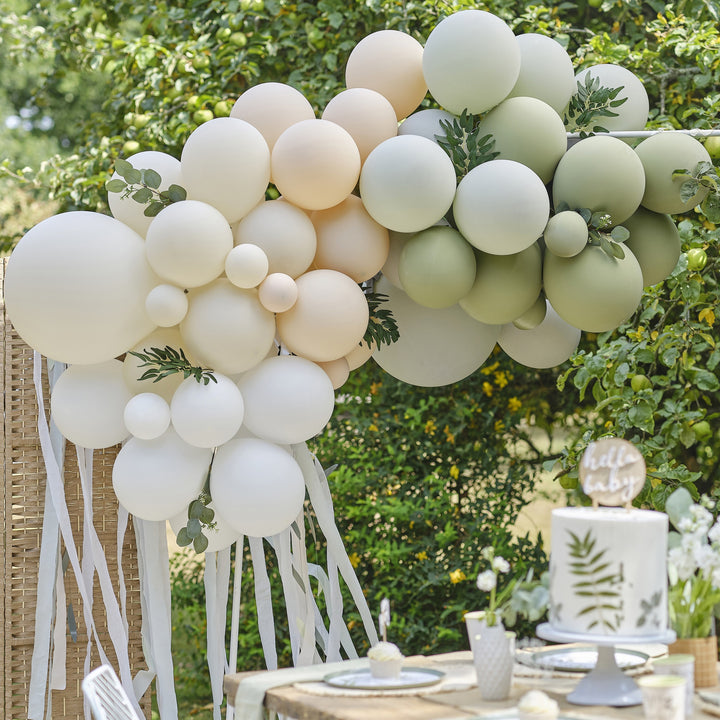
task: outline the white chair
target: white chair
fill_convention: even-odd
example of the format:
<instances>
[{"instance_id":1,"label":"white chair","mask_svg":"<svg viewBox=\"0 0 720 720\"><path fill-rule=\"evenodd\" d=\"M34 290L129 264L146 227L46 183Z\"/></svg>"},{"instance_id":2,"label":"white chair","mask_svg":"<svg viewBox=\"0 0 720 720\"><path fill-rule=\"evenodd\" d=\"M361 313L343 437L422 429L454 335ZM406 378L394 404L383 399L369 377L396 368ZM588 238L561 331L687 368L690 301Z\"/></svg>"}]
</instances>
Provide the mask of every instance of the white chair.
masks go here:
<instances>
[{"instance_id":1,"label":"white chair","mask_svg":"<svg viewBox=\"0 0 720 720\"><path fill-rule=\"evenodd\" d=\"M108 665L101 665L84 678L81 685L84 695L90 706L93 715L96 720L139 720L130 700L114 670Z\"/></svg>"}]
</instances>

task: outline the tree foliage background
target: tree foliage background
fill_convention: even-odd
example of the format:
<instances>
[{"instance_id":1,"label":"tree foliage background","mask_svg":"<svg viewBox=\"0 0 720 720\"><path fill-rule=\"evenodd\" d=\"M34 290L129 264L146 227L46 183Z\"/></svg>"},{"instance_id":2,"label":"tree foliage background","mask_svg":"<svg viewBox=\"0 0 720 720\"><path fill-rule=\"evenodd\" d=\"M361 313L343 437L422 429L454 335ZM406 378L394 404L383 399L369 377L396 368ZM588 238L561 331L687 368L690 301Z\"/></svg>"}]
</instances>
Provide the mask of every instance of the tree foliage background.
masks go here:
<instances>
[{"instance_id":1,"label":"tree foliage background","mask_svg":"<svg viewBox=\"0 0 720 720\"><path fill-rule=\"evenodd\" d=\"M540 542L511 532L543 468L553 471L573 502L582 502L574 467L588 441L608 433L637 442L648 462L648 482L638 502L662 510L666 496L679 484L717 496L720 461L717 317L720 231L696 210L679 222L684 252L671 278L645 291L639 311L616 332L584 337L578 353L561 369L539 372L516 365L500 352L470 378L451 388L417 389L402 385L370 363L354 373L327 431L312 444L324 464L340 465L330 477L339 524L372 608L387 594L396 612L391 636L408 653L464 648L462 612L479 606L482 599L474 584L480 548L491 542L514 563L516 575L545 562ZM371 32L389 27L410 33L421 42L444 16L472 6L503 17L516 33L537 32L553 37L567 48L579 69L602 62L619 63L643 79L651 100L650 128L713 128L720 109L720 14L716 0L628 1L584 0L534 4L510 0L488 2L408 0L290 2L286 0L158 0L148 12L141 3L82 0L4 0L0 23L0 114L2 246L7 250L40 215L77 208L108 212L104 187L116 159L141 150L160 150L178 156L187 136L203 121L228 114L236 97L257 82L282 81L301 89L318 111L344 86L344 62L357 41ZM175 568L176 673L191 705L209 694L202 664L202 587L193 564L183 560ZM242 661L245 669L262 665L249 582L245 583ZM320 537L310 551L322 557Z\"/></svg>"}]
</instances>

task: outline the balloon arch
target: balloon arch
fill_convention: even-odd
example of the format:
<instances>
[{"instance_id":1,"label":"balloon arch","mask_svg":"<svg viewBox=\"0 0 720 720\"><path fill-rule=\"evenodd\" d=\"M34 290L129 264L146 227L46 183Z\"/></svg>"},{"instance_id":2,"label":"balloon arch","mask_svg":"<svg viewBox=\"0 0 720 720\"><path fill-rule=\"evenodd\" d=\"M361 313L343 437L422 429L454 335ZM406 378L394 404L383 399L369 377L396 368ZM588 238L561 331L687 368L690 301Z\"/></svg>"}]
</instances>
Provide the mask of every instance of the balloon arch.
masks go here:
<instances>
[{"instance_id":1,"label":"balloon arch","mask_svg":"<svg viewBox=\"0 0 720 720\"><path fill-rule=\"evenodd\" d=\"M113 468L113 485L123 511L135 517L149 625L147 647L163 720L177 718L170 652L170 621L163 600L169 590L165 520L182 541L207 554L208 645L216 718L222 701L222 675L237 662L225 655L225 612L229 594L231 545L247 536L255 568L261 637L269 668L276 665L272 608L264 562L263 537L276 552L286 597L294 662L302 665L356 654L342 619L339 578L347 582L372 642L378 639L364 597L337 530L327 479L304 443L323 430L334 409L334 391L370 356L388 373L412 385L439 386L459 381L481 367L497 343L515 361L536 368L553 368L572 356L582 332L613 330L635 311L645 286L659 282L673 270L680 255L680 239L671 215L688 211L704 200L704 189L681 197L681 185L709 155L698 140L683 132L649 133L635 148L611 133L639 135L648 118L648 98L641 81L619 65L595 65L575 75L571 57L555 39L532 33L516 36L501 19L482 10L464 10L441 20L423 45L395 29L375 32L358 43L347 60L346 89L331 100L318 119L308 99L288 84L262 83L243 93L227 118L211 119L189 135L179 160L161 152L142 152L119 162L108 186L111 217L91 212L68 212L45 220L25 234L9 260L5 285L7 311L23 340L52 361L51 417L63 436L85 450L123 444ZM370 289L384 297L400 332L396 342L379 344L367 339ZM303 509L307 496L328 542L328 569L307 563ZM572 109L591 93L604 93L606 111L594 124L567 141ZM61 469L45 430L43 450L61 516ZM242 551L236 554L231 648L236 647ZM327 603L327 621L321 616L310 588L311 575L320 581ZM123 682L132 691L127 654L118 653ZM418 109L428 93L441 109ZM265 199L270 184L281 197Z\"/></svg>"}]
</instances>

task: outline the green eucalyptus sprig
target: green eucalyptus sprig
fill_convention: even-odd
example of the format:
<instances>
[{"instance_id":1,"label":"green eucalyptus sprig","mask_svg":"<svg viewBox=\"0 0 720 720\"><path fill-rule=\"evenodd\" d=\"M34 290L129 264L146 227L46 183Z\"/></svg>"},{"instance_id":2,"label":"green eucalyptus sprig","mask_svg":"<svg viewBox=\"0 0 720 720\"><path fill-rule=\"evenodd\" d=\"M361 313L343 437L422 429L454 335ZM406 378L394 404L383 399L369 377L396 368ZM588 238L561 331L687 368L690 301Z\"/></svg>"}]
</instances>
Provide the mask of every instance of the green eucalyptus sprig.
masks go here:
<instances>
[{"instance_id":1,"label":"green eucalyptus sprig","mask_svg":"<svg viewBox=\"0 0 720 720\"><path fill-rule=\"evenodd\" d=\"M618 95L624 86L613 88L601 86L599 77L593 77L591 73L587 73L583 81L577 81L577 92L572 95L563 118L564 123L568 132L578 132L581 138L585 138L595 133L605 133L609 130L596 123L599 118L615 117L619 114L611 110L627 102L627 97L617 99Z\"/></svg>"},{"instance_id":2,"label":"green eucalyptus sprig","mask_svg":"<svg viewBox=\"0 0 720 720\"><path fill-rule=\"evenodd\" d=\"M458 182L473 168L498 156L499 152L493 150L495 141L491 134L480 135L479 118L464 109L460 116L451 120L441 120L440 125L445 135L439 134L434 137L451 159L455 168L456 176Z\"/></svg>"},{"instance_id":3,"label":"green eucalyptus sprig","mask_svg":"<svg viewBox=\"0 0 720 720\"><path fill-rule=\"evenodd\" d=\"M171 184L167 190L160 191L159 189L162 179L157 171L150 169L137 169L124 159L120 158L115 162L115 171L121 176L107 181L105 185L107 192L120 193L122 198L130 198L142 205L146 205L144 215L148 217L155 217L163 209L173 203L185 200L187 196L186 189L176 184Z\"/></svg>"},{"instance_id":4,"label":"green eucalyptus sprig","mask_svg":"<svg viewBox=\"0 0 720 720\"><path fill-rule=\"evenodd\" d=\"M203 530L215 530L217 526L214 509L208 507L212 499L210 494L209 483L214 457L214 452L206 476L203 489L198 497L189 504L188 511L188 519L186 525L180 529L176 537L177 544L181 547L192 545L196 553L201 554L207 549L209 542Z\"/></svg>"},{"instance_id":5,"label":"green eucalyptus sprig","mask_svg":"<svg viewBox=\"0 0 720 720\"><path fill-rule=\"evenodd\" d=\"M608 229L611 224L611 216L601 211L594 212L587 208L572 208L566 203L561 203L556 207L556 212L573 210L583 217L588 226L588 244L598 246L611 258L622 259L626 256L622 244L630 237L630 233L624 226L618 225Z\"/></svg>"},{"instance_id":6,"label":"green eucalyptus sprig","mask_svg":"<svg viewBox=\"0 0 720 720\"><path fill-rule=\"evenodd\" d=\"M377 348L380 348L383 343L389 345L398 340L399 336L399 330L396 322L390 310L386 308L381 308L382 303L388 302L389 296L371 291L366 293L366 297L369 310L369 316L368 325L363 339L370 347L374 343Z\"/></svg>"},{"instance_id":7,"label":"green eucalyptus sprig","mask_svg":"<svg viewBox=\"0 0 720 720\"><path fill-rule=\"evenodd\" d=\"M168 345L164 349L153 347L147 352L127 351L132 355L143 361L139 367L149 367L140 377L139 381L152 379L155 383L170 375L177 373L182 373L186 379L192 376L199 383L208 384L210 380L217 382L212 370L192 365L185 355L183 349L176 350Z\"/></svg>"},{"instance_id":8,"label":"green eucalyptus sprig","mask_svg":"<svg viewBox=\"0 0 720 720\"><path fill-rule=\"evenodd\" d=\"M680 186L680 194L682 202L687 203L701 188L706 188L709 192L700 204L700 208L709 221L713 223L720 223L720 178L714 165L707 161L700 161L688 176L687 169L676 169L673 173L673 178L688 177Z\"/></svg>"}]
</instances>

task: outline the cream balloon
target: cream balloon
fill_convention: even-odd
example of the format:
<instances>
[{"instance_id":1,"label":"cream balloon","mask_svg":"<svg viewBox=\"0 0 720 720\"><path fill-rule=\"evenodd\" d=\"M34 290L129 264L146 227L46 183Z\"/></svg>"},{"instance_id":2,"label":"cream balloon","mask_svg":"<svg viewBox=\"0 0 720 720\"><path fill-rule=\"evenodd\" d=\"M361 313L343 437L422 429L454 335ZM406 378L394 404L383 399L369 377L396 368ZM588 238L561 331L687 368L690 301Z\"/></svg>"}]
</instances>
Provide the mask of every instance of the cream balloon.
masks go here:
<instances>
[{"instance_id":1,"label":"cream balloon","mask_svg":"<svg viewBox=\"0 0 720 720\"><path fill-rule=\"evenodd\" d=\"M155 151L143 151L125 158L137 170L152 169L161 176L161 181L157 189L159 192L166 191L172 184L183 186L180 160L166 153ZM139 234L144 237L153 218L145 215L144 211L146 206L137 202L130 196L124 197L122 193L108 192L108 202L112 215ZM117 172L114 172L111 179L116 179L120 178Z\"/></svg>"},{"instance_id":2,"label":"cream balloon","mask_svg":"<svg viewBox=\"0 0 720 720\"><path fill-rule=\"evenodd\" d=\"M315 119L315 114L311 104L301 92L289 85L275 82L268 82L255 85L241 94L233 106L229 117L245 120L259 130L271 151L279 136L289 127L304 120Z\"/></svg>"},{"instance_id":3,"label":"cream balloon","mask_svg":"<svg viewBox=\"0 0 720 720\"><path fill-rule=\"evenodd\" d=\"M372 355L375 349L375 344L369 345L364 339L349 353L344 357L347 362L349 371L352 371L363 365Z\"/></svg>"},{"instance_id":4,"label":"cream balloon","mask_svg":"<svg viewBox=\"0 0 720 720\"><path fill-rule=\"evenodd\" d=\"M124 423L128 431L135 437L145 440L151 440L159 437L165 433L169 426L171 418L169 405L163 397L153 392L145 392L134 396L127 402L123 414Z\"/></svg>"},{"instance_id":5,"label":"cream balloon","mask_svg":"<svg viewBox=\"0 0 720 720\"><path fill-rule=\"evenodd\" d=\"M538 175L545 185L551 181L556 167L567 148L567 137L563 120L553 108L539 99L531 97L514 97L505 100L483 117L478 128L479 136L491 135L495 141L493 150L499 152L498 159L514 160L525 165Z\"/></svg>"},{"instance_id":6,"label":"cream balloon","mask_svg":"<svg viewBox=\"0 0 720 720\"><path fill-rule=\"evenodd\" d=\"M645 189L645 172L637 154L622 140L609 136L596 135L579 141L567 151L558 164L553 181L553 203L556 208L564 202L572 209L587 208L594 212L602 212L610 215L612 225L619 224L632 215L641 203Z\"/></svg>"},{"instance_id":7,"label":"cream balloon","mask_svg":"<svg viewBox=\"0 0 720 720\"><path fill-rule=\"evenodd\" d=\"M202 365L227 375L243 372L255 366L267 355L273 344L275 333L274 315L263 308L258 299L256 289L246 290L233 286L226 278L221 278L208 285L190 292L188 313L180 325L180 330L184 344Z\"/></svg>"},{"instance_id":8,"label":"cream balloon","mask_svg":"<svg viewBox=\"0 0 720 720\"><path fill-rule=\"evenodd\" d=\"M188 308L187 294L179 287L168 284L161 284L153 288L148 295L145 302L145 307L148 317L157 325L163 327L170 327L176 325L184 318Z\"/></svg>"},{"instance_id":9,"label":"cream balloon","mask_svg":"<svg viewBox=\"0 0 720 720\"><path fill-rule=\"evenodd\" d=\"M332 270L316 270L308 272L296 279L298 294L297 301L291 309L277 316L277 329L282 342L291 352L317 362L333 360L346 355L361 341L367 328L369 312L365 295L358 285L346 275Z\"/></svg>"},{"instance_id":10,"label":"cream balloon","mask_svg":"<svg viewBox=\"0 0 720 720\"><path fill-rule=\"evenodd\" d=\"M36 225L20 240L9 259L4 280L5 307L15 329L26 343L43 355L58 361L73 364L95 364L117 357L155 328L145 310L145 297L159 281L147 263L143 239L120 221L108 216L90 212L69 212L51 217Z\"/></svg>"},{"instance_id":11,"label":"cream balloon","mask_svg":"<svg viewBox=\"0 0 720 720\"><path fill-rule=\"evenodd\" d=\"M322 119L333 122L345 129L354 140L358 148L362 163L375 147L385 140L397 135L398 129L396 114L390 102L381 94L368 88L355 87L343 91L330 100L322 114Z\"/></svg>"},{"instance_id":12,"label":"cream balloon","mask_svg":"<svg viewBox=\"0 0 720 720\"><path fill-rule=\"evenodd\" d=\"M361 164L359 151L351 135L341 126L327 120L316 119L299 122L289 128L277 139L272 152L272 169L273 181L284 198L303 209L320 210L334 206L349 196L357 183Z\"/></svg>"},{"instance_id":13,"label":"cream balloon","mask_svg":"<svg viewBox=\"0 0 720 720\"><path fill-rule=\"evenodd\" d=\"M623 245L631 250L639 262L642 271L644 287L654 285L668 277L675 267L681 253L681 241L677 226L669 215L654 213L641 207L622 224L630 232L630 236Z\"/></svg>"},{"instance_id":14,"label":"cream balloon","mask_svg":"<svg viewBox=\"0 0 720 720\"><path fill-rule=\"evenodd\" d=\"M542 300L546 306L542 322L532 329L519 329L512 323L502 327L498 343L505 353L517 362L530 368L543 369L557 367L570 358L578 347L582 331L562 320L547 300Z\"/></svg>"},{"instance_id":15,"label":"cream balloon","mask_svg":"<svg viewBox=\"0 0 720 720\"><path fill-rule=\"evenodd\" d=\"M219 446L233 438L243 422L244 410L243 398L236 384L226 376L214 371L212 376L214 380L199 382L192 376L185 379L175 391L170 406L171 419L174 429L185 442L196 447L210 448Z\"/></svg>"},{"instance_id":16,"label":"cream balloon","mask_svg":"<svg viewBox=\"0 0 720 720\"><path fill-rule=\"evenodd\" d=\"M112 477L113 487L121 505L132 514L144 520L157 521L169 520L189 505L200 493L204 485L213 451L186 444L171 427L160 437L152 440L130 439L119 452L114 463Z\"/></svg>"},{"instance_id":17,"label":"cream balloon","mask_svg":"<svg viewBox=\"0 0 720 720\"><path fill-rule=\"evenodd\" d=\"M255 208L240 222L235 231L235 242L237 246L248 243L258 246L265 252L269 262L268 273L284 273L295 279L309 268L313 260L317 246L315 229L306 212L283 199L278 199L261 203Z\"/></svg>"},{"instance_id":18,"label":"cream balloon","mask_svg":"<svg viewBox=\"0 0 720 720\"><path fill-rule=\"evenodd\" d=\"M415 135L405 135L389 139L376 147L366 159L360 177L360 195L369 214L380 224L391 230L402 232L416 232L431 226L440 220L451 206L456 186L455 170L451 160L441 147L426 138Z\"/></svg>"},{"instance_id":19,"label":"cream balloon","mask_svg":"<svg viewBox=\"0 0 720 720\"><path fill-rule=\"evenodd\" d=\"M427 86L424 78L422 64L423 46L409 34L395 30L380 30L364 37L352 50L347 61L345 75L347 88L367 88L378 92L390 102L394 109L398 122L406 117L418 107L427 93Z\"/></svg>"},{"instance_id":20,"label":"cream balloon","mask_svg":"<svg viewBox=\"0 0 720 720\"><path fill-rule=\"evenodd\" d=\"M376 291L389 296L385 307L391 311L398 325L400 339L388 346L384 345L374 352L373 358L387 373L402 381L416 386L433 387L448 385L459 381L476 371L491 354L501 327L487 325L474 321L458 305L442 309L429 309L414 303L405 293L389 283L384 277L376 285Z\"/></svg>"},{"instance_id":21,"label":"cream balloon","mask_svg":"<svg viewBox=\"0 0 720 720\"><path fill-rule=\"evenodd\" d=\"M165 280L182 288L198 287L212 281L223 272L225 259L233 246L233 236L229 224L223 215L210 204L193 200L186 200L169 205L158 214L149 227L146 237L146 250L148 261L155 272Z\"/></svg>"},{"instance_id":22,"label":"cream balloon","mask_svg":"<svg viewBox=\"0 0 720 720\"><path fill-rule=\"evenodd\" d=\"M534 97L548 104L559 114L563 112L576 89L575 73L572 59L563 46L553 38L536 33L524 33L516 37L521 56L520 71L516 82L508 97Z\"/></svg>"},{"instance_id":23,"label":"cream balloon","mask_svg":"<svg viewBox=\"0 0 720 720\"><path fill-rule=\"evenodd\" d=\"M212 205L223 214L230 224L238 221L263 199L270 177L270 152L266 141L257 129L243 120L231 117L212 119L202 124L191 133L182 150L181 159L182 176L188 193L188 199L202 201Z\"/></svg>"},{"instance_id":24,"label":"cream balloon","mask_svg":"<svg viewBox=\"0 0 720 720\"><path fill-rule=\"evenodd\" d=\"M693 196L684 202L681 196L681 185L690 178L691 173L699 162L712 162L709 154L705 148L698 140L685 134L672 132L662 132L644 140L634 149L644 168L646 182L642 205L649 210L662 214L679 214L689 211L702 202L708 193L708 188L701 185ZM687 175L680 174L674 177L675 169L687 169Z\"/></svg>"},{"instance_id":25,"label":"cream balloon","mask_svg":"<svg viewBox=\"0 0 720 720\"><path fill-rule=\"evenodd\" d=\"M317 363L328 376L332 384L333 389L337 390L348 380L350 370L347 358L340 358L332 361Z\"/></svg>"},{"instance_id":26,"label":"cream balloon","mask_svg":"<svg viewBox=\"0 0 720 720\"><path fill-rule=\"evenodd\" d=\"M221 509L229 525L240 533L254 537L268 537L283 531L295 521L302 510L305 496L304 478L300 467L291 455L278 446L260 439L247 438L234 440L217 449L209 484L214 503Z\"/></svg>"},{"instance_id":27,"label":"cream balloon","mask_svg":"<svg viewBox=\"0 0 720 720\"><path fill-rule=\"evenodd\" d=\"M389 237L388 230L373 219L365 208L361 199L355 195L351 195L334 207L313 213L311 219L315 227L317 238L317 248L313 265L318 269L330 269L342 272L358 283L368 280L378 273L387 259L389 251Z\"/></svg>"},{"instance_id":28,"label":"cream balloon","mask_svg":"<svg viewBox=\"0 0 720 720\"><path fill-rule=\"evenodd\" d=\"M498 159L486 162L473 168L459 183L453 206L454 216L458 229L471 244L484 252L499 255L515 254L529 247L541 236L549 216L550 203L544 183L532 170L518 162Z\"/></svg>"},{"instance_id":29,"label":"cream balloon","mask_svg":"<svg viewBox=\"0 0 720 720\"><path fill-rule=\"evenodd\" d=\"M253 244L246 243L233 247L225 259L225 273L230 282L237 287L245 289L257 287L267 277L269 268L269 260L264 250Z\"/></svg>"},{"instance_id":30,"label":"cream balloon","mask_svg":"<svg viewBox=\"0 0 720 720\"><path fill-rule=\"evenodd\" d=\"M294 306L298 295L297 285L294 280L290 276L283 273L273 273L268 275L258 288L258 299L265 309L274 313L280 313L285 312Z\"/></svg>"},{"instance_id":31,"label":"cream balloon","mask_svg":"<svg viewBox=\"0 0 720 720\"><path fill-rule=\"evenodd\" d=\"M399 264L402 252L408 240L413 237L415 233L401 233L394 231L390 231L389 234L390 241L388 257L382 268L382 274L389 282L399 289L403 289L399 274Z\"/></svg>"},{"instance_id":32,"label":"cream balloon","mask_svg":"<svg viewBox=\"0 0 720 720\"><path fill-rule=\"evenodd\" d=\"M612 64L598 64L586 68L578 73L576 77L577 83L584 86L587 81L587 76L599 80L600 86L610 88L622 88L615 99L619 100L626 99L622 104L611 109L617 116L601 118L596 122L609 131L620 131L641 130L645 127L649 113L649 101L647 92L641 80L633 73L620 65Z\"/></svg>"},{"instance_id":33,"label":"cream balloon","mask_svg":"<svg viewBox=\"0 0 720 720\"><path fill-rule=\"evenodd\" d=\"M122 441L130 435L123 422L123 410L132 396L124 381L121 362L113 359L96 365L72 365L63 372L55 384L51 396L51 415L58 429L67 439L79 446L93 449L110 447Z\"/></svg>"},{"instance_id":34,"label":"cream balloon","mask_svg":"<svg viewBox=\"0 0 720 720\"><path fill-rule=\"evenodd\" d=\"M505 99L512 89L519 75L521 59L520 50L510 27L500 18L486 11L471 9L452 13L435 26L426 41L422 61L424 76L432 96L445 110L459 115L465 108L474 115L485 112Z\"/></svg>"},{"instance_id":35,"label":"cream balloon","mask_svg":"<svg viewBox=\"0 0 720 720\"><path fill-rule=\"evenodd\" d=\"M213 527L203 527L203 533L208 541L208 545L205 551L206 553L219 551L228 548L243 535L233 528L229 524L218 511L215 503L211 502L206 506L214 511ZM177 536L181 529L187 525L188 519L188 508L172 517L169 521L173 533Z\"/></svg>"},{"instance_id":36,"label":"cream balloon","mask_svg":"<svg viewBox=\"0 0 720 720\"><path fill-rule=\"evenodd\" d=\"M316 364L301 357L289 355L282 355L267 359L245 374L237 383L245 403L245 413L244 426L257 437L280 444L292 444L304 442L321 432L331 417L334 407L334 395L332 383L326 372Z\"/></svg>"},{"instance_id":37,"label":"cream balloon","mask_svg":"<svg viewBox=\"0 0 720 720\"><path fill-rule=\"evenodd\" d=\"M441 123L444 121L452 123L456 116L442 109L426 109L414 113L405 119L400 125L398 129L398 135L419 135L437 143L437 136L446 137L446 132Z\"/></svg>"}]
</instances>

